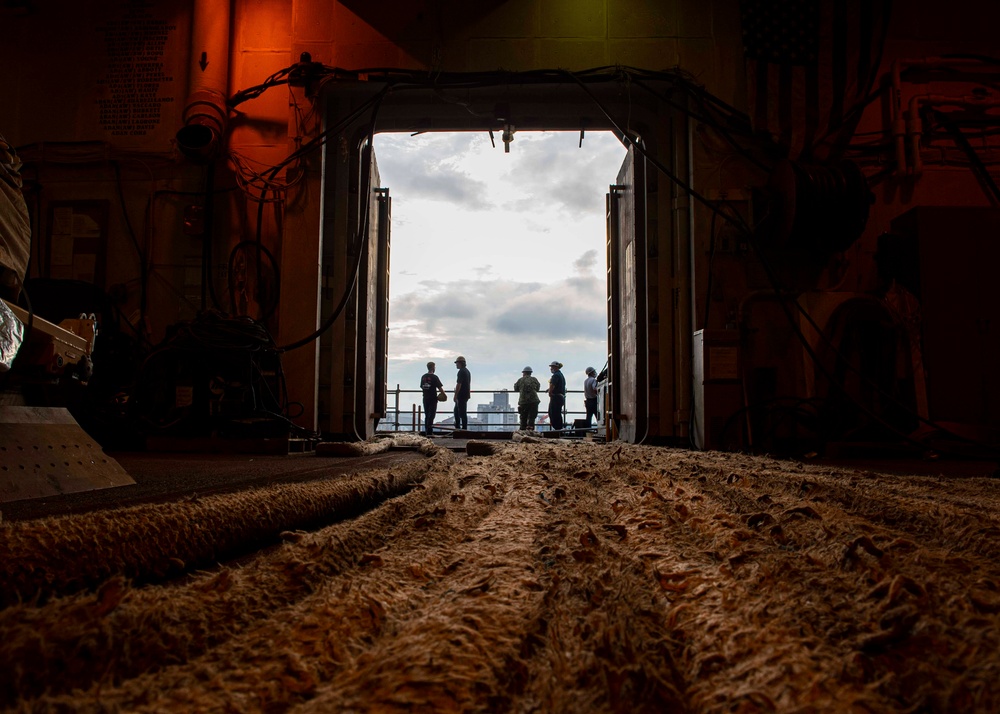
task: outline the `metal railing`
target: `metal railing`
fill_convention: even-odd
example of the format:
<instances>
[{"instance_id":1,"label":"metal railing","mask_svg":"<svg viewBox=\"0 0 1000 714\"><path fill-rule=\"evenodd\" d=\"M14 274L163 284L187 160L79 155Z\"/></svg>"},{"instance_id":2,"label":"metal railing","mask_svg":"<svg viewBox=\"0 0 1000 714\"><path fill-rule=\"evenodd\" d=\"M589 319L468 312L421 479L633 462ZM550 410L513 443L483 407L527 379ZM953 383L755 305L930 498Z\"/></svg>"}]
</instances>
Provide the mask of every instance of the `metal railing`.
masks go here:
<instances>
[{"instance_id":1,"label":"metal railing","mask_svg":"<svg viewBox=\"0 0 1000 714\"><path fill-rule=\"evenodd\" d=\"M424 418L422 402L422 389L403 389L397 384L396 389L387 389L386 417L379 421L377 432L422 432L424 428ZM469 411L468 431L516 431L519 427L519 415L516 402L518 393L510 390L500 389L486 389L484 390L471 390L471 395L480 394L493 395L507 393L513 396L515 403L508 405L511 411ZM578 417L582 419L587 415L585 410L567 410L564 404L563 413L564 430L574 430L573 422ZM453 402L449 393L449 401L442 402L437 414L445 421L453 414ZM504 417L499 423L489 423L483 424L478 421L480 413ZM416 395L414 404L407 410L401 408L402 395ZM538 417L547 417L547 410L544 405L546 394L538 393L542 401L539 405ZM453 424L443 424L436 421L434 425L436 430L446 431L454 429ZM536 430L551 430L550 425L546 422L536 422ZM583 390L567 390L567 396L571 394L583 395ZM592 428L602 425L596 423ZM402 415L409 417L401 420Z\"/></svg>"}]
</instances>

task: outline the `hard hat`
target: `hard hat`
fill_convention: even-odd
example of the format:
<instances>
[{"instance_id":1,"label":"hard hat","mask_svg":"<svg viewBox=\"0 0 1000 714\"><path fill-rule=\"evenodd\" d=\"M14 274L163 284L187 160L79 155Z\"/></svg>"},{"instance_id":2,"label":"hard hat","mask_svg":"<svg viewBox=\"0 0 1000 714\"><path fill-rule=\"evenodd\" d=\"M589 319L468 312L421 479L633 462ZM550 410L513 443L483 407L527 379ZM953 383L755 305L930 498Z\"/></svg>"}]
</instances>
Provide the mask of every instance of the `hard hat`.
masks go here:
<instances>
[{"instance_id":1,"label":"hard hat","mask_svg":"<svg viewBox=\"0 0 1000 714\"><path fill-rule=\"evenodd\" d=\"M530 366L526 366L522 369L522 373L532 373L533 371L531 367Z\"/></svg>"},{"instance_id":2,"label":"hard hat","mask_svg":"<svg viewBox=\"0 0 1000 714\"><path fill-rule=\"evenodd\" d=\"M561 362L556 361L552 361L549 365L551 367L561 368L562 366Z\"/></svg>"},{"instance_id":3,"label":"hard hat","mask_svg":"<svg viewBox=\"0 0 1000 714\"><path fill-rule=\"evenodd\" d=\"M464 356L458 356L455 361L456 365L458 363L466 363L466 360Z\"/></svg>"},{"instance_id":4,"label":"hard hat","mask_svg":"<svg viewBox=\"0 0 1000 714\"><path fill-rule=\"evenodd\" d=\"M587 367L585 371L586 374L596 374L596 370L592 367Z\"/></svg>"}]
</instances>

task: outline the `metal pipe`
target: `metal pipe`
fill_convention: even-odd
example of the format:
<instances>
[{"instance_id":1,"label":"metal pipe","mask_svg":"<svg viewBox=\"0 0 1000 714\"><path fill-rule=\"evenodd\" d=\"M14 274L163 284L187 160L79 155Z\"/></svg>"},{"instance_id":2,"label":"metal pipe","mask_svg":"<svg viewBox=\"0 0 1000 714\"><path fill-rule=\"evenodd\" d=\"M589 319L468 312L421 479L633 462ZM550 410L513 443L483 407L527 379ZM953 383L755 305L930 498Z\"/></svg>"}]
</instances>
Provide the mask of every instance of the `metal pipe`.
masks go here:
<instances>
[{"instance_id":1,"label":"metal pipe","mask_svg":"<svg viewBox=\"0 0 1000 714\"><path fill-rule=\"evenodd\" d=\"M897 58L892 61L890 70L892 91L891 112L891 131L894 139L895 155L897 165L896 174L900 175L908 173L906 154L906 142L907 124L906 119L903 115L902 92L902 72L904 68L919 67L925 69L942 69L960 65L979 65L983 63L978 60L967 58L955 58L930 57L926 58Z\"/></svg>"},{"instance_id":2,"label":"metal pipe","mask_svg":"<svg viewBox=\"0 0 1000 714\"><path fill-rule=\"evenodd\" d=\"M231 11L230 0L195 0L192 15L191 57L188 71L189 96L182 113L183 125L176 134L178 148L186 157L199 162L209 162L217 156L225 135L228 116L226 102L229 80L229 46Z\"/></svg>"},{"instance_id":3,"label":"metal pipe","mask_svg":"<svg viewBox=\"0 0 1000 714\"><path fill-rule=\"evenodd\" d=\"M893 60L891 67L892 88L891 115L891 130L894 139L897 176L906 173L907 169L905 146L905 122L902 117L901 78L901 65L905 60L897 59Z\"/></svg>"},{"instance_id":4,"label":"metal pipe","mask_svg":"<svg viewBox=\"0 0 1000 714\"><path fill-rule=\"evenodd\" d=\"M912 158L912 167L911 172L914 176L918 176L922 173L921 144L922 123L919 114L920 104L948 105L966 108L1000 107L1000 99L981 97L975 95L953 96L934 94L919 94L910 98L908 106L908 137L911 148Z\"/></svg>"}]
</instances>

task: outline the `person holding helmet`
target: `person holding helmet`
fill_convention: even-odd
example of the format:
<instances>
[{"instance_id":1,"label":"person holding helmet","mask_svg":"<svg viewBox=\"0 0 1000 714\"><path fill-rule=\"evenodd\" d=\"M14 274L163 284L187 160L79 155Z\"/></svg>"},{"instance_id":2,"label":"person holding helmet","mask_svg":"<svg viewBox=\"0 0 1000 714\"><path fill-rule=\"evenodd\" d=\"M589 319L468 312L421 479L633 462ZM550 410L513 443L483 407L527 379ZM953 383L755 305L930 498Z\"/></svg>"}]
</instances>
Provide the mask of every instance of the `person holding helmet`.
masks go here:
<instances>
[{"instance_id":1,"label":"person holding helmet","mask_svg":"<svg viewBox=\"0 0 1000 714\"><path fill-rule=\"evenodd\" d=\"M427 372L421 378L420 385L423 395L423 405L425 417L425 436L431 437L433 432L433 425L439 401L443 401L447 399L441 380L435 373L436 364L432 361L427 363Z\"/></svg>"},{"instance_id":2,"label":"person holding helmet","mask_svg":"<svg viewBox=\"0 0 1000 714\"><path fill-rule=\"evenodd\" d=\"M468 424L467 405L471 395L471 374L467 367L465 356L458 356L455 361L456 368L458 369L456 385L454 393L454 399L455 403L454 414L455 429L468 429Z\"/></svg>"},{"instance_id":3,"label":"person holding helmet","mask_svg":"<svg viewBox=\"0 0 1000 714\"><path fill-rule=\"evenodd\" d=\"M586 425L588 429L592 426L592 417L600 421L598 413L597 402L598 395L597 372L593 367L586 367L586 373L587 377L584 381L584 400L586 412Z\"/></svg>"},{"instance_id":4,"label":"person holding helmet","mask_svg":"<svg viewBox=\"0 0 1000 714\"><path fill-rule=\"evenodd\" d=\"M553 360L550 364L551 375L547 392L549 396L548 412L550 427L554 430L562 430L564 426L563 415L563 409L565 405L566 384L565 378L560 370L563 364Z\"/></svg>"},{"instance_id":5,"label":"person holding helmet","mask_svg":"<svg viewBox=\"0 0 1000 714\"><path fill-rule=\"evenodd\" d=\"M515 382L514 389L520 395L518 401L519 425L520 431L534 430L540 401L538 394L540 387L539 381L532 376L532 370L531 366L525 366L522 372L522 377Z\"/></svg>"}]
</instances>

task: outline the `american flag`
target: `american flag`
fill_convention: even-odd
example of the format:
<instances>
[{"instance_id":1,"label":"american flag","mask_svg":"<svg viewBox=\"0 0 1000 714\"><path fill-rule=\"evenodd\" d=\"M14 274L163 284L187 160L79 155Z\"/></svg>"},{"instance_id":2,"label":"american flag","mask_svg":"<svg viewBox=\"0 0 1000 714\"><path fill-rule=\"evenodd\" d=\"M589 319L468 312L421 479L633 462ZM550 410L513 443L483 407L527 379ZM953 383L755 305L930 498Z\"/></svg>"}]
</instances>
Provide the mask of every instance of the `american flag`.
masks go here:
<instances>
[{"instance_id":1,"label":"american flag","mask_svg":"<svg viewBox=\"0 0 1000 714\"><path fill-rule=\"evenodd\" d=\"M819 159L835 154L837 145L851 134L860 114L849 112L870 91L878 69L885 29L891 9L891 0L741 0L741 20L747 76L750 118L755 131L769 134L789 159Z\"/></svg>"}]
</instances>

